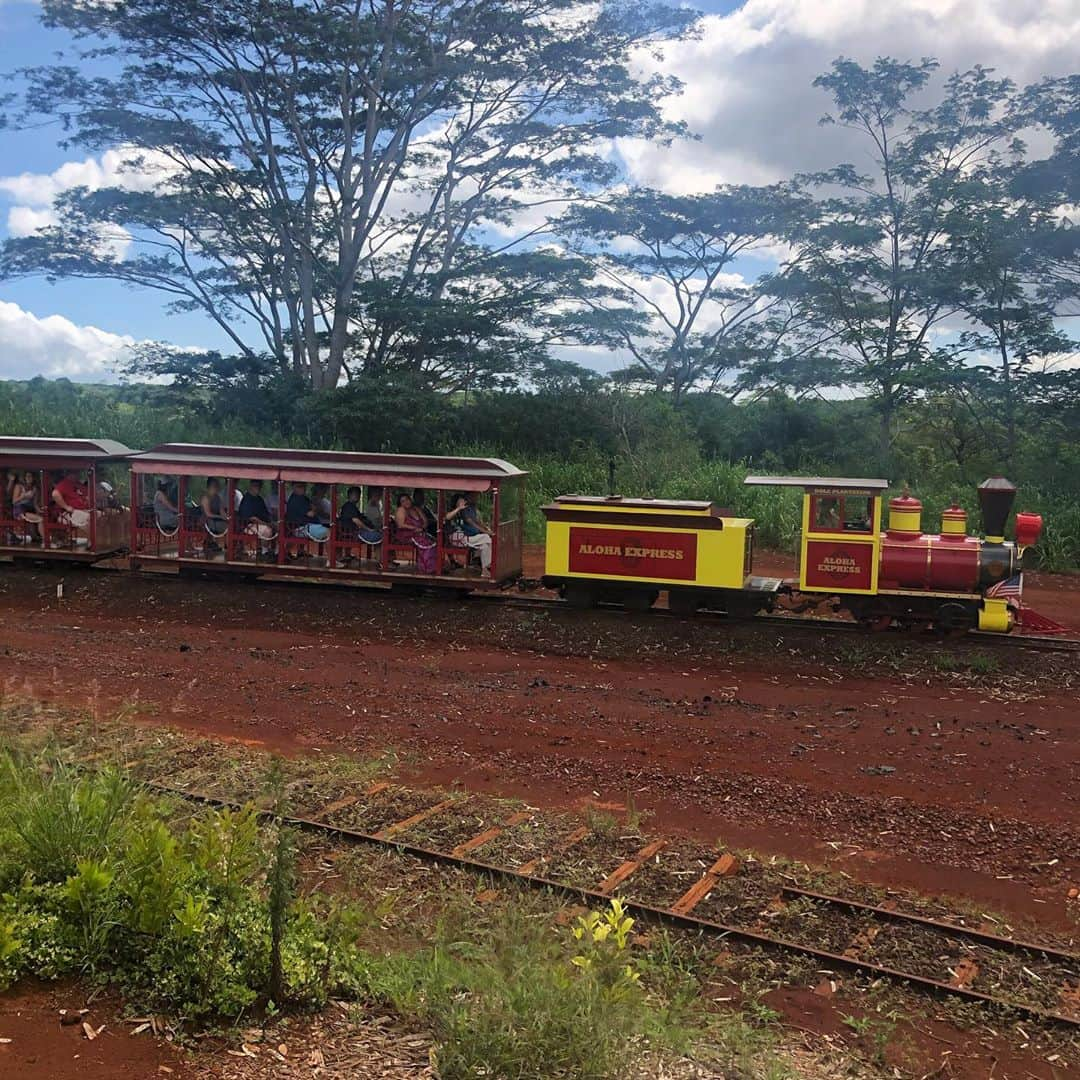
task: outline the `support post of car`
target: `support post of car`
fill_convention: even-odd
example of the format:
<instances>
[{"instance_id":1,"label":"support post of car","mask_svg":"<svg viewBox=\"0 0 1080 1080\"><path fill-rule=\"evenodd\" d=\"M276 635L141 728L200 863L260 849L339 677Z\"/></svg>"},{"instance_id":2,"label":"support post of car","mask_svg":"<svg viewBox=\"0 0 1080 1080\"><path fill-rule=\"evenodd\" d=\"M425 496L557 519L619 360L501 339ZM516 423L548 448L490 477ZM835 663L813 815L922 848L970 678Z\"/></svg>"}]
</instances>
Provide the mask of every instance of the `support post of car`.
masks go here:
<instances>
[{"instance_id":1,"label":"support post of car","mask_svg":"<svg viewBox=\"0 0 1080 1080\"><path fill-rule=\"evenodd\" d=\"M391 520L390 495L391 489L383 486L382 509L382 524L383 538L380 555L382 573L386 572L389 566L389 550L391 535Z\"/></svg>"},{"instance_id":2,"label":"support post of car","mask_svg":"<svg viewBox=\"0 0 1080 1080\"><path fill-rule=\"evenodd\" d=\"M238 523L236 512L235 489L235 478L229 477L226 482L227 500L227 515L228 527L226 537L226 561L231 564L234 560L235 540L235 530Z\"/></svg>"},{"instance_id":3,"label":"support post of car","mask_svg":"<svg viewBox=\"0 0 1080 1080\"><path fill-rule=\"evenodd\" d=\"M498 555L500 524L500 489L498 483L492 483L493 496L492 519L492 548L490 573L492 581L497 580Z\"/></svg>"},{"instance_id":4,"label":"support post of car","mask_svg":"<svg viewBox=\"0 0 1080 1080\"><path fill-rule=\"evenodd\" d=\"M178 558L182 559L186 556L187 524L186 503L187 499L188 479L187 475L179 475L177 502L179 525L177 532L178 542Z\"/></svg>"},{"instance_id":5,"label":"support post of car","mask_svg":"<svg viewBox=\"0 0 1080 1080\"><path fill-rule=\"evenodd\" d=\"M138 477L133 469L129 471L130 535L130 550L133 557L139 548L138 519L140 504L140 487Z\"/></svg>"},{"instance_id":6,"label":"support post of car","mask_svg":"<svg viewBox=\"0 0 1080 1080\"><path fill-rule=\"evenodd\" d=\"M446 512L445 501L445 492L440 488L437 492L436 516L437 520L436 535L437 555L436 564L436 575L443 575L445 568L444 539L444 529L443 525Z\"/></svg>"},{"instance_id":7,"label":"support post of car","mask_svg":"<svg viewBox=\"0 0 1080 1080\"><path fill-rule=\"evenodd\" d=\"M88 549L91 553L96 550L97 514L97 481L96 466L91 465L89 471L88 499L89 517L88 542Z\"/></svg>"}]
</instances>

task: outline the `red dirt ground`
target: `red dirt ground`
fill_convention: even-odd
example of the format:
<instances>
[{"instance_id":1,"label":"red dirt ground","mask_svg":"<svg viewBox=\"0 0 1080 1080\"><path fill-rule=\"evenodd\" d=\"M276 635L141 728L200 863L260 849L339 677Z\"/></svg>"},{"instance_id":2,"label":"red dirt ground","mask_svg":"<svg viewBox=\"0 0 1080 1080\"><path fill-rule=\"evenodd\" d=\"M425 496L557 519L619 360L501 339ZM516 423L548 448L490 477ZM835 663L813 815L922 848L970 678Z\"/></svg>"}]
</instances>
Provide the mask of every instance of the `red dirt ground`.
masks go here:
<instances>
[{"instance_id":1,"label":"red dirt ground","mask_svg":"<svg viewBox=\"0 0 1080 1080\"><path fill-rule=\"evenodd\" d=\"M1079 718L1073 669L1061 687L1017 678L1015 690L905 675L870 659L813 656L804 639L772 628L731 652L740 633L715 623L644 623L611 611L589 615L520 611L478 602L385 598L369 591L120 577L104 571L68 572L64 600L56 599L56 572L0 571L0 636L9 691L109 708L137 698L144 718L292 752L319 749L366 753L398 748L406 777L524 798L539 806L633 803L656 816L651 826L827 864L868 881L952 895L1057 926L1075 926L1065 896L1080 880Z\"/></svg>"},{"instance_id":2,"label":"red dirt ground","mask_svg":"<svg viewBox=\"0 0 1080 1080\"><path fill-rule=\"evenodd\" d=\"M84 1019L99 1033L92 1041L86 1037L81 1024L61 1025L60 1008L73 1014L86 1006L86 993L69 985L47 985L25 982L0 997L0 1041L0 1056L0 1076L14 1080L192 1080L197 1074L186 1065L179 1051L168 1043L147 1033L132 1037L132 1026L121 1021L115 1000L109 999L94 1001Z\"/></svg>"}]
</instances>

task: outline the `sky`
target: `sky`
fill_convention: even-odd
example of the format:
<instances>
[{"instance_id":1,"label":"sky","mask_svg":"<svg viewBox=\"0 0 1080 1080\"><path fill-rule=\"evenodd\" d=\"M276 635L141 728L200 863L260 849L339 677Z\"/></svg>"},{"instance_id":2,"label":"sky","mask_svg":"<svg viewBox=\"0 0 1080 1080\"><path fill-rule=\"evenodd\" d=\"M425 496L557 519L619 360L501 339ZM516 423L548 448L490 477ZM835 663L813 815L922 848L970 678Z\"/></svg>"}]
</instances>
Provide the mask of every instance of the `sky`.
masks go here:
<instances>
[{"instance_id":1,"label":"sky","mask_svg":"<svg viewBox=\"0 0 1080 1080\"><path fill-rule=\"evenodd\" d=\"M671 117L686 121L698 137L666 148L630 141L617 147L632 182L681 193L707 190L727 182L765 183L846 160L859 165L865 152L844 130L816 125L829 102L811 83L840 54L867 64L880 54L908 61L934 55L945 73L983 63L1021 84L1076 70L1080 49L1080 0L792 0L713 0L695 5L705 13L700 38L670 47L664 65L684 81L685 91L665 106ZM70 280L53 284L35 279L0 282L0 378L28 378L38 374L92 381L116 379L116 365L133 342L162 339L186 347L228 347L220 330L198 314L170 315L154 292L129 290L116 283ZM46 127L30 132L0 131L0 237L23 234L47 220L52 196L68 186L108 184L115 175L117 155L88 156L58 145L60 132ZM64 33L41 27L35 0L0 0L0 72L51 60L68 43ZM614 358L601 352L582 352L575 359L609 370Z\"/></svg>"}]
</instances>

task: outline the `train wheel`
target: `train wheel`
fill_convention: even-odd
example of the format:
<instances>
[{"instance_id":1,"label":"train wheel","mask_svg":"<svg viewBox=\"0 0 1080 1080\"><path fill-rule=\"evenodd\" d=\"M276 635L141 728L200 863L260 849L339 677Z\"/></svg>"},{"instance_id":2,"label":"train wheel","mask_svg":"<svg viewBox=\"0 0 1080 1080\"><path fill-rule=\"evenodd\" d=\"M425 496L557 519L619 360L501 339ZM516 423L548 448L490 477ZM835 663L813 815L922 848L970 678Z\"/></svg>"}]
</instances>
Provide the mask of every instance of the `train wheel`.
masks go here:
<instances>
[{"instance_id":1,"label":"train wheel","mask_svg":"<svg viewBox=\"0 0 1080 1080\"><path fill-rule=\"evenodd\" d=\"M687 616L695 614L699 608L700 600L694 593L685 591L671 590L668 597L668 609L675 614Z\"/></svg>"},{"instance_id":2,"label":"train wheel","mask_svg":"<svg viewBox=\"0 0 1080 1080\"><path fill-rule=\"evenodd\" d=\"M562 596L569 606L578 609L585 609L593 607L596 602L596 595L593 589L587 585L570 583L563 587Z\"/></svg>"},{"instance_id":3,"label":"train wheel","mask_svg":"<svg viewBox=\"0 0 1080 1080\"><path fill-rule=\"evenodd\" d=\"M892 627L894 621L892 615L884 615L870 616L859 618L859 626L870 632L883 632Z\"/></svg>"},{"instance_id":4,"label":"train wheel","mask_svg":"<svg viewBox=\"0 0 1080 1080\"><path fill-rule=\"evenodd\" d=\"M969 607L960 603L947 603L940 606L935 612L933 622L935 630L942 634L959 636L973 629L977 623L977 614Z\"/></svg>"},{"instance_id":5,"label":"train wheel","mask_svg":"<svg viewBox=\"0 0 1080 1080\"><path fill-rule=\"evenodd\" d=\"M652 608L658 597L658 591L654 590L649 591L633 589L625 592L622 597L623 606L629 611L644 612Z\"/></svg>"}]
</instances>

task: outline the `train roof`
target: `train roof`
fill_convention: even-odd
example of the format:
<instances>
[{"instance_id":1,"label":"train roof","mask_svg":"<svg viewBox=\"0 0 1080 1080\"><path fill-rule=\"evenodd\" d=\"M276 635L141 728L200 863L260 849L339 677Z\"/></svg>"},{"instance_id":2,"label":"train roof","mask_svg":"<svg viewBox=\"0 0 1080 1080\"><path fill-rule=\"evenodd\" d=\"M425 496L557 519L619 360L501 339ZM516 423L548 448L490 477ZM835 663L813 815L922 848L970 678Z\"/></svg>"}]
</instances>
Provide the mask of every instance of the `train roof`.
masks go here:
<instances>
[{"instance_id":1,"label":"train roof","mask_svg":"<svg viewBox=\"0 0 1080 1080\"><path fill-rule=\"evenodd\" d=\"M358 483L373 486L451 488L484 491L501 481L527 475L513 465L500 459L348 452L167 443L148 450L132 458L132 469L138 473L192 475L224 475L234 478L335 483Z\"/></svg>"},{"instance_id":2,"label":"train roof","mask_svg":"<svg viewBox=\"0 0 1080 1080\"><path fill-rule=\"evenodd\" d=\"M86 465L127 459L137 452L114 440L107 439L39 438L15 436L0 436L0 465L22 465L42 467L81 467Z\"/></svg>"},{"instance_id":3,"label":"train roof","mask_svg":"<svg viewBox=\"0 0 1080 1080\"><path fill-rule=\"evenodd\" d=\"M755 475L746 477L744 484L752 486L769 486L798 487L806 489L831 489L884 491L890 486L887 480L875 478L808 477Z\"/></svg>"},{"instance_id":4,"label":"train roof","mask_svg":"<svg viewBox=\"0 0 1080 1080\"><path fill-rule=\"evenodd\" d=\"M630 508L659 511L676 511L698 513L711 513L716 509L711 501L658 499L643 497L625 497L620 495L602 496L567 494L558 496L553 501L553 505L578 505L592 507Z\"/></svg>"}]
</instances>

